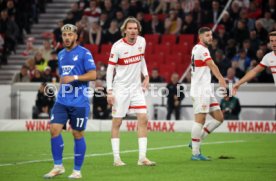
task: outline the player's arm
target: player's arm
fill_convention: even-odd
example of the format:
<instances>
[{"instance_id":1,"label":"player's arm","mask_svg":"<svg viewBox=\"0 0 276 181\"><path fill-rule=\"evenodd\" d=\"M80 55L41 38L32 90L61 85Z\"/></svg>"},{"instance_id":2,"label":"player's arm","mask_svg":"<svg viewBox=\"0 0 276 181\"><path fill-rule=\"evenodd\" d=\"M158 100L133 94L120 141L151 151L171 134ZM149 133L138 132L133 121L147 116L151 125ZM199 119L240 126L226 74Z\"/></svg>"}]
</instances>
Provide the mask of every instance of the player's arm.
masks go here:
<instances>
[{"instance_id":1,"label":"player's arm","mask_svg":"<svg viewBox=\"0 0 276 181\"><path fill-rule=\"evenodd\" d=\"M235 95L237 90L239 89L239 86L255 77L256 77L257 74L261 72L266 68L264 67L259 64L260 65L258 65L247 73L234 85L233 90L233 94Z\"/></svg>"},{"instance_id":2,"label":"player's arm","mask_svg":"<svg viewBox=\"0 0 276 181\"><path fill-rule=\"evenodd\" d=\"M218 80L221 87L225 87L226 89L227 85L225 81L218 68L212 59L210 59L206 61L207 66L208 66L214 75Z\"/></svg>"},{"instance_id":3,"label":"player's arm","mask_svg":"<svg viewBox=\"0 0 276 181\"><path fill-rule=\"evenodd\" d=\"M146 90L148 88L149 84L149 78L146 62L144 58L143 58L141 62L141 70L144 77L144 79L142 85L143 89Z\"/></svg>"}]
</instances>

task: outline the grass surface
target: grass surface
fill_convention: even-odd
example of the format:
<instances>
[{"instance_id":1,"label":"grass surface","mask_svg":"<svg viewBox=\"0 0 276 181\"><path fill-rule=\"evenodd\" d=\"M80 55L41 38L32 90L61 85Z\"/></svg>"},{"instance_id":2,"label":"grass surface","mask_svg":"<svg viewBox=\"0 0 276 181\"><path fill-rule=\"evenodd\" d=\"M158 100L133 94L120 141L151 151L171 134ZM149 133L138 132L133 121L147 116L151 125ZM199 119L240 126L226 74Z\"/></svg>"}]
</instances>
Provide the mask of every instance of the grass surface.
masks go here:
<instances>
[{"instance_id":1,"label":"grass surface","mask_svg":"<svg viewBox=\"0 0 276 181\"><path fill-rule=\"evenodd\" d=\"M121 159L128 164L124 167L112 167L113 157L111 152L110 137L110 133L104 132L86 132L87 149L85 161L82 171L83 178L81 180L105 181L108 180L128 181L141 180L159 181L166 180L177 181L175 180L196 181L209 180L214 181L229 180L233 181L240 180L244 181L275 180L276 176L276 134L240 134L214 133L207 138L202 146L202 151L205 156L210 156L213 160L203 162L190 160L191 154L191 150L186 146L190 139L190 133L159 133L153 132L149 133L149 137L148 148L155 148L149 149L147 154L150 159L157 162L157 167L141 167L137 166L138 148L136 133L132 132L125 133L121 133ZM14 181L33 181L46 180L41 177L52 168L53 164L51 160L50 143L50 137L48 132L0 132L0 172L1 180ZM68 180L67 176L71 173L73 166L73 138L70 132L63 132L63 138L65 143L64 156L64 165L66 169L66 173L53 179L55 180ZM230 159L219 159L220 156L230 157Z\"/></svg>"}]
</instances>

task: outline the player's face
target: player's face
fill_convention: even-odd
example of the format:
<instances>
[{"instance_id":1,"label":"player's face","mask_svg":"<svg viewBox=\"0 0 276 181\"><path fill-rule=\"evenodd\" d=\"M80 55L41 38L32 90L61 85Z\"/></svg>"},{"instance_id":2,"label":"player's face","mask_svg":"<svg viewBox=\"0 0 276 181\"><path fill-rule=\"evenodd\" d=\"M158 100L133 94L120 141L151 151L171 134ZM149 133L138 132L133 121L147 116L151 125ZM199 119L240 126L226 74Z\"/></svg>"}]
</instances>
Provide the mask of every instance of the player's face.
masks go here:
<instances>
[{"instance_id":1,"label":"player's face","mask_svg":"<svg viewBox=\"0 0 276 181\"><path fill-rule=\"evenodd\" d=\"M77 38L77 35L75 33L68 31L67 33L66 31L62 33L62 37L64 46L65 48L70 49L73 47L76 42Z\"/></svg>"},{"instance_id":2,"label":"player's face","mask_svg":"<svg viewBox=\"0 0 276 181\"><path fill-rule=\"evenodd\" d=\"M137 23L135 23L129 22L128 24L127 22L125 33L127 39L131 41L133 41L137 38L138 34L139 30L138 32L138 27Z\"/></svg>"},{"instance_id":3,"label":"player's face","mask_svg":"<svg viewBox=\"0 0 276 181\"><path fill-rule=\"evenodd\" d=\"M269 38L270 40L270 44L271 48L275 53L276 49L276 36L270 36Z\"/></svg>"},{"instance_id":4,"label":"player's face","mask_svg":"<svg viewBox=\"0 0 276 181\"><path fill-rule=\"evenodd\" d=\"M200 36L202 36L202 40L204 44L209 45L213 44L212 43L213 37L212 38L212 33L213 32L209 31L204 33Z\"/></svg>"}]
</instances>

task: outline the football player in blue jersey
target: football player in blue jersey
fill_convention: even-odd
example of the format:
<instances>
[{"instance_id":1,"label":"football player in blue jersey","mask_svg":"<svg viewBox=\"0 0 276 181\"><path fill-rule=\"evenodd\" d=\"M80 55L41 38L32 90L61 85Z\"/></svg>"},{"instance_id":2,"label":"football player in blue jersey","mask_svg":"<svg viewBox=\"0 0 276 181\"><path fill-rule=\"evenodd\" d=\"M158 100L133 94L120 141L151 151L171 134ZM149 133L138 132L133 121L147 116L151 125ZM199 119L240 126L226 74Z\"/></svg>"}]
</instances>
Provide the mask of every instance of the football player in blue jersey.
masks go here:
<instances>
[{"instance_id":1,"label":"football player in blue jersey","mask_svg":"<svg viewBox=\"0 0 276 181\"><path fill-rule=\"evenodd\" d=\"M52 110L50 126L52 156L54 161L54 168L48 173L44 175L44 178L52 178L65 172L62 162L62 157L64 145L61 134L63 126L67 123L68 119L71 127L75 142L74 151L74 168L73 173L68 177L70 178L77 179L82 177L81 172L81 168L83 164L86 149L86 145L84 137L84 132L88 118L90 109L89 102L89 97L86 95L89 89L88 82L96 79L96 69L94 61L90 51L77 44L78 35L76 26L70 24L66 24L61 28L64 49L59 52L58 57L60 80L60 87L55 104Z\"/></svg>"}]
</instances>

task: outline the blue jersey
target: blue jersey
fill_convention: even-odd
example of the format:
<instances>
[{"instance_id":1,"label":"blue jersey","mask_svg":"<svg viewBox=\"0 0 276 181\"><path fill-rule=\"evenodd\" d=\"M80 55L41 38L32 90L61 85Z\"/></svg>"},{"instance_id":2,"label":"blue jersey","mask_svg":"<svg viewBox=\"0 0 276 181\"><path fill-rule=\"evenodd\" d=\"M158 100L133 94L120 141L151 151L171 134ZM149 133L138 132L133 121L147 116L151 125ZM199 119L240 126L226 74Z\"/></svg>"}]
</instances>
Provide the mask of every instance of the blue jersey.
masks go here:
<instances>
[{"instance_id":1,"label":"blue jersey","mask_svg":"<svg viewBox=\"0 0 276 181\"><path fill-rule=\"evenodd\" d=\"M95 70L96 68L93 58L89 50L88 50L83 47L78 45L69 51L65 49L61 50L58 55L58 63L59 73L60 77L67 76L81 75L87 73L88 71ZM87 94L88 82L76 81L66 84L61 84L58 94L56 102L64 105L78 107L82 107L89 106L89 97L85 94Z\"/></svg>"}]
</instances>

